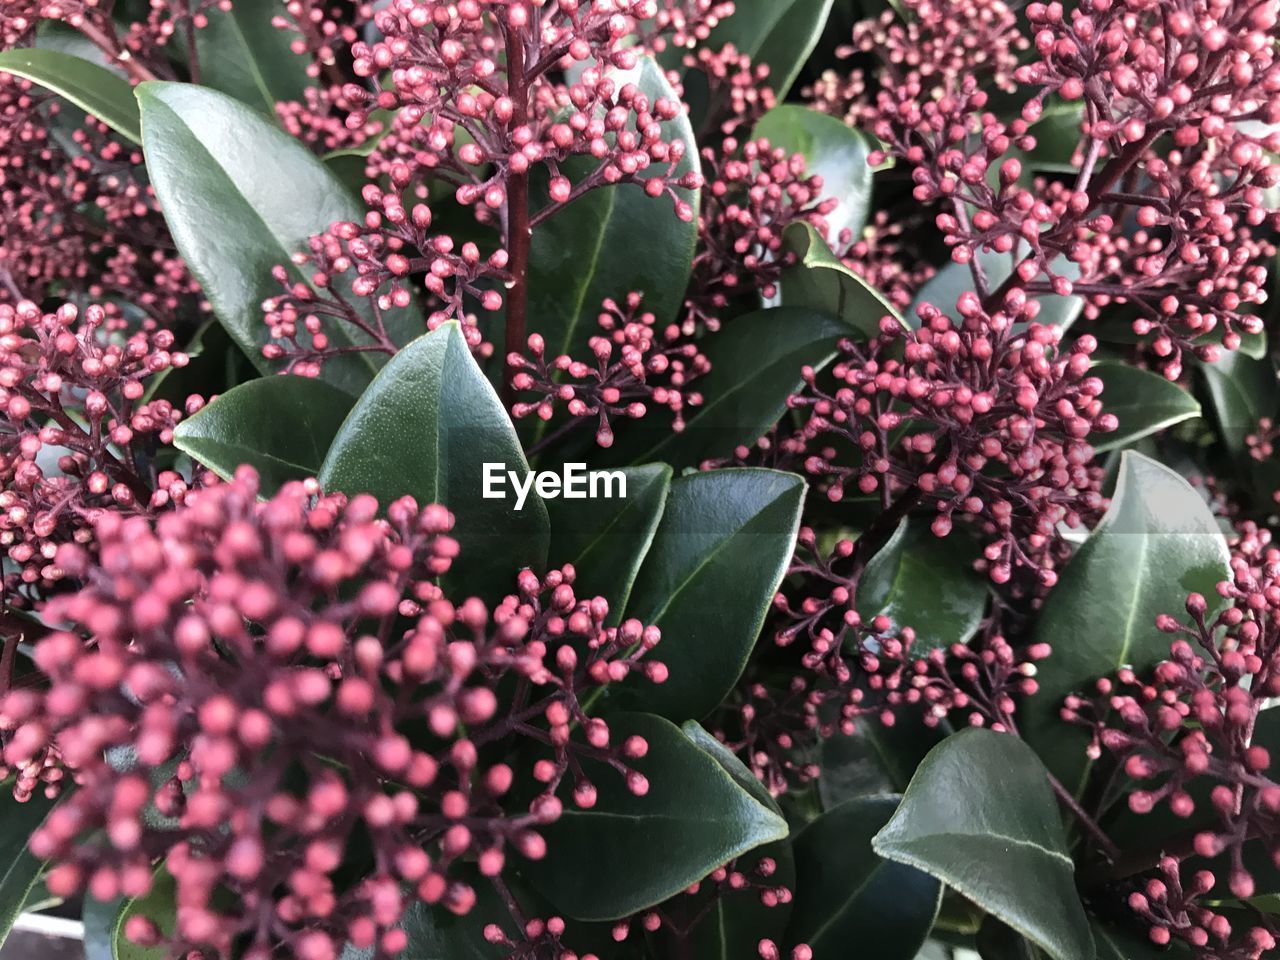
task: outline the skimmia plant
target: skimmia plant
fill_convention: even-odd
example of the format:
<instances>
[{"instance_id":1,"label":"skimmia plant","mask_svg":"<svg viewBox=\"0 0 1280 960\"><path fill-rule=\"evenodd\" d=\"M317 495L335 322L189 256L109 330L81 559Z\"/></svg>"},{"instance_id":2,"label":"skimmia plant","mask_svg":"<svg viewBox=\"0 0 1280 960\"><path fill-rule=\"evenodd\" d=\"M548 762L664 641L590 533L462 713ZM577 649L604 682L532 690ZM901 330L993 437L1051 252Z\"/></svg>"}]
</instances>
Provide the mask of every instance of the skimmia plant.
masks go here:
<instances>
[{"instance_id":1,"label":"skimmia plant","mask_svg":"<svg viewBox=\"0 0 1280 960\"><path fill-rule=\"evenodd\" d=\"M0 940L25 911L83 918L88 955L130 960L1254 960L1280 956L1280 391L1273 345L1280 194L1280 0L120 0L0 0Z\"/></svg>"}]
</instances>

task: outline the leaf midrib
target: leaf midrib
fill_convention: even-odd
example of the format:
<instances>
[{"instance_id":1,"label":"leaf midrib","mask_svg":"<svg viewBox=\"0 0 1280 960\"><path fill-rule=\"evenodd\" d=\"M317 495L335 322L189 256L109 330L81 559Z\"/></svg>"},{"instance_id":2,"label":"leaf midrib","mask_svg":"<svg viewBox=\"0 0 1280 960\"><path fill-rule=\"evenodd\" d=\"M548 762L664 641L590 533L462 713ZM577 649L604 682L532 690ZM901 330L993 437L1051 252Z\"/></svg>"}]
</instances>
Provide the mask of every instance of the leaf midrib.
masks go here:
<instances>
[{"instance_id":1,"label":"leaf midrib","mask_svg":"<svg viewBox=\"0 0 1280 960\"><path fill-rule=\"evenodd\" d=\"M697 577L728 545L732 541L737 538L748 525L778 503L788 490L782 489L758 510L738 525L709 550L691 573L681 581L679 585L669 593L666 601L658 612L649 615L649 621L658 624L680 594L684 592Z\"/></svg>"}]
</instances>

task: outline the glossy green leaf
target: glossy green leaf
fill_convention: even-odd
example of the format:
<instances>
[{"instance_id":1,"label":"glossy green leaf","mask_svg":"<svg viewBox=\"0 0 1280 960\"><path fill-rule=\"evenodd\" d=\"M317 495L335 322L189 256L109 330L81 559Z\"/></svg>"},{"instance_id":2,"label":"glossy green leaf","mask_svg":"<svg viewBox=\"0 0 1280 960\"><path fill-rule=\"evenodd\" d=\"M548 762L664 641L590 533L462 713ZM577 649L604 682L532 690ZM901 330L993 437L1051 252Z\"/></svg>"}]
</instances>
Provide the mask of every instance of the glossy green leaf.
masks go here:
<instances>
[{"instance_id":1,"label":"glossy green leaf","mask_svg":"<svg viewBox=\"0 0 1280 960\"><path fill-rule=\"evenodd\" d=\"M1222 442L1237 457L1247 455L1246 437L1256 430L1260 419L1275 416L1280 405L1280 390L1274 366L1269 358L1256 360L1237 352L1228 352L1216 363L1198 365L1208 389L1209 400Z\"/></svg>"},{"instance_id":2,"label":"glossy green leaf","mask_svg":"<svg viewBox=\"0 0 1280 960\"><path fill-rule=\"evenodd\" d=\"M702 45L711 50L722 50L726 44L733 44L739 52L749 55L753 64L767 64L770 70L766 83L775 93L779 102L784 100L821 35L832 5L832 0L736 0L734 14L721 21Z\"/></svg>"},{"instance_id":3,"label":"glossy green leaf","mask_svg":"<svg viewBox=\"0 0 1280 960\"><path fill-rule=\"evenodd\" d=\"M916 631L919 651L968 642L982 621L988 596L986 580L971 566L980 553L977 543L960 533L942 539L933 534L926 520L904 520L884 547L869 560L857 586L857 609L864 618L886 615L896 627L910 626Z\"/></svg>"},{"instance_id":4,"label":"glossy green leaf","mask_svg":"<svg viewBox=\"0 0 1280 960\"><path fill-rule=\"evenodd\" d=\"M599 332L597 320L606 297L621 301L631 290L644 294L643 310L654 314L660 327L676 319L691 273L698 224L682 222L674 213L670 197L650 198L638 184L597 187L555 213L534 231L529 264L529 330L543 335L550 356L568 353L580 359L589 338ZM646 57L629 77L653 101L662 97L679 100L659 67ZM680 173L698 170L698 149L687 117L683 115L664 125L664 137L684 142L685 157L678 169ZM683 191L684 198L697 211L699 202L697 191ZM584 164L566 165L566 173L584 173ZM585 165L585 171L594 171L595 162Z\"/></svg>"},{"instance_id":5,"label":"glossy green leaf","mask_svg":"<svg viewBox=\"0 0 1280 960\"><path fill-rule=\"evenodd\" d=\"M854 799L831 809L805 827L793 841L797 867L797 884L789 942L806 942L817 956L839 955L843 946L857 943L859 951L881 960L913 960L932 926L941 901L942 887L934 877L911 866L883 859L871 847L873 836L887 824L899 805L900 796L892 794Z\"/></svg>"},{"instance_id":6,"label":"glossy green leaf","mask_svg":"<svg viewBox=\"0 0 1280 960\"><path fill-rule=\"evenodd\" d=\"M652 655L669 667L669 679L659 686L637 678L619 694L630 709L642 709L681 721L702 718L719 705L741 675L793 553L805 491L804 481L795 475L760 469L727 469L682 476L672 483L665 511L627 607L627 615L661 628L663 639Z\"/></svg>"},{"instance_id":7,"label":"glossy green leaf","mask_svg":"<svg viewBox=\"0 0 1280 960\"><path fill-rule=\"evenodd\" d=\"M800 153L805 157L807 175L822 177L822 196L838 199L839 204L833 212L825 216L829 229L828 239L838 240L846 230L851 239L859 238L867 219L871 200L873 170L867 159L870 147L861 134L837 118L800 105L784 104L773 108L761 118L753 132L753 139L767 139L773 148L783 148L790 154Z\"/></svg>"},{"instance_id":8,"label":"glossy green leaf","mask_svg":"<svg viewBox=\"0 0 1280 960\"><path fill-rule=\"evenodd\" d=\"M133 898L124 901L112 927L112 960L165 960L169 953L165 947L142 947L129 940L125 934L126 925L132 916L141 916L155 922L165 936L173 934L176 911L176 883L165 866L161 865L154 873L150 892L143 897Z\"/></svg>"},{"instance_id":9,"label":"glossy green leaf","mask_svg":"<svg viewBox=\"0 0 1280 960\"><path fill-rule=\"evenodd\" d=\"M1085 755L1088 733L1061 722L1058 712L1067 694L1090 691L1096 680L1127 664L1141 671L1168 655L1170 637L1157 631L1154 620L1161 614L1181 615L1189 592L1199 592L1215 603L1215 583L1228 578L1226 543L1214 518L1200 496L1172 469L1130 450L1124 453L1114 497L1105 517L1076 554L1042 608L1035 630L1035 640L1051 645L1053 655L1037 665L1038 694L1025 705L1022 732L1063 784L1074 793L1083 786L1091 765Z\"/></svg>"},{"instance_id":10,"label":"glossy green leaf","mask_svg":"<svg viewBox=\"0 0 1280 960\"><path fill-rule=\"evenodd\" d=\"M213 7L208 13L208 24L194 33L200 73L200 83L233 96L276 121L276 103L280 101L302 101L307 89L316 83L306 74L309 58L295 54L290 48L292 32L275 28L272 24L273 17L283 12L283 5L273 0L238 0L228 12Z\"/></svg>"},{"instance_id":11,"label":"glossy green leaf","mask_svg":"<svg viewBox=\"0 0 1280 960\"><path fill-rule=\"evenodd\" d=\"M676 926L691 931L678 946L666 929L651 939L658 945L657 956L693 955L700 960L740 960L753 955L761 938L783 941L791 913L790 902L768 907L760 903L759 890L752 888L719 892L709 883L697 895L679 894L662 907ZM764 807L782 818L782 811L767 789L728 748L694 721L682 725L682 732L697 747L717 762L734 781ZM772 859L776 867L769 880L770 885L795 889L795 861L791 845L785 838L754 849L738 862L737 868L750 875L762 858Z\"/></svg>"},{"instance_id":12,"label":"glossy green leaf","mask_svg":"<svg viewBox=\"0 0 1280 960\"><path fill-rule=\"evenodd\" d=\"M1102 400L1104 411L1117 416L1119 428L1111 433L1096 435L1090 439L1098 453L1119 448L1185 420L1201 416L1200 406L1190 393L1156 373L1119 362L1101 362L1091 368L1090 375L1099 377L1104 385Z\"/></svg>"},{"instance_id":13,"label":"glossy green leaf","mask_svg":"<svg viewBox=\"0 0 1280 960\"><path fill-rule=\"evenodd\" d=\"M1078 102L1051 100L1044 108L1040 118L1028 131L1036 139L1036 146L1025 155L1023 162L1032 170L1055 173L1075 173L1079 167L1071 162L1082 137L1081 128L1084 113L1082 104Z\"/></svg>"},{"instance_id":14,"label":"glossy green leaf","mask_svg":"<svg viewBox=\"0 0 1280 960\"><path fill-rule=\"evenodd\" d=\"M1055 960L1093 960L1093 939L1075 885L1062 822L1043 766L1029 746L1012 736L973 727L946 740L924 759L891 822L874 837L873 847L881 856L928 872L1035 943Z\"/></svg>"},{"instance_id":15,"label":"glossy green leaf","mask_svg":"<svg viewBox=\"0 0 1280 960\"><path fill-rule=\"evenodd\" d=\"M476 363L456 322L451 322L419 338L395 355L357 402L335 437L318 475L324 490L374 494L384 506L405 495L413 495L419 504L440 503L451 509L457 521L453 533L463 548L445 581L456 583L461 595L500 596L514 587L514 575L525 566L541 569L546 561L550 536L547 509L533 490L519 511L508 479L505 499L485 498L484 463L494 463L516 473L522 483L529 469L514 429L495 391Z\"/></svg>"},{"instance_id":16,"label":"glossy green leaf","mask_svg":"<svg viewBox=\"0 0 1280 960\"><path fill-rule=\"evenodd\" d=\"M286 482L317 476L331 443L354 403L350 395L317 379L295 376L273 376L249 381L214 399L196 414L178 424L174 436L174 445L225 479L232 477L240 464L249 464L259 472L263 493L268 495Z\"/></svg>"},{"instance_id":17,"label":"glossy green leaf","mask_svg":"<svg viewBox=\"0 0 1280 960\"><path fill-rule=\"evenodd\" d=\"M567 803L559 820L541 829L549 847L545 860L524 862L524 870L537 890L567 916L588 920L609 920L627 916L666 900L721 865L753 849L787 837L786 822L743 789L723 767L666 720L646 714L618 714L609 719L611 735L616 743L633 734L646 738L649 752L633 766L647 778L650 787L644 796L634 796L616 770L595 760L583 761L584 773L598 790L597 804L586 811Z\"/></svg>"},{"instance_id":18,"label":"glossy green leaf","mask_svg":"<svg viewBox=\"0 0 1280 960\"><path fill-rule=\"evenodd\" d=\"M812 309L839 319L849 330L850 334L860 334L865 340L879 336L881 319L888 317L904 322L896 309L876 290L833 255L829 247L809 223L797 223L788 227L784 234L784 250L797 258L794 265L784 270L781 278L782 304L786 306Z\"/></svg>"},{"instance_id":19,"label":"glossy green leaf","mask_svg":"<svg viewBox=\"0 0 1280 960\"><path fill-rule=\"evenodd\" d=\"M948 262L918 292L915 300L906 315L907 322L914 328L920 327L918 307L929 302L950 316L954 316L958 299L964 292L975 290L972 269L968 264ZM1071 327L1081 314L1084 306L1083 298L1074 295L1065 297L1050 294L1036 297L1042 307L1034 322L1039 324L1059 327L1065 330ZM989 290L994 291L1012 275L1016 259L1010 254L984 250L978 252L976 259L983 270ZM1051 265L1056 275L1063 275L1073 280L1079 276L1079 266L1059 256Z\"/></svg>"},{"instance_id":20,"label":"glossy green leaf","mask_svg":"<svg viewBox=\"0 0 1280 960\"><path fill-rule=\"evenodd\" d=\"M19 48L0 52L0 70L29 80L61 96L98 119L135 144L142 144L139 110L128 81L104 67L60 50L36 48Z\"/></svg>"},{"instance_id":21,"label":"glossy green leaf","mask_svg":"<svg viewBox=\"0 0 1280 960\"><path fill-rule=\"evenodd\" d=\"M905 791L921 759L951 731L944 724L934 727L925 726L918 715L904 714L895 718L893 726L886 726L871 716L858 721L852 735L836 734L823 740L820 759L821 773L818 785L823 808L828 810L850 799Z\"/></svg>"},{"instance_id":22,"label":"glossy green leaf","mask_svg":"<svg viewBox=\"0 0 1280 960\"><path fill-rule=\"evenodd\" d=\"M55 803L38 793L26 802L20 803L12 797L12 781L0 782L0 944L4 941L23 908L43 869L43 862L28 851L27 844L31 834L43 821Z\"/></svg>"},{"instance_id":23,"label":"glossy green leaf","mask_svg":"<svg viewBox=\"0 0 1280 960\"><path fill-rule=\"evenodd\" d=\"M801 389L803 367L823 368L836 356L838 340L850 331L831 317L811 310L783 307L763 310L730 321L706 343L705 352L711 364L710 372L692 386L706 398L700 407L686 407L687 425L678 433L665 424L639 424L623 433L608 458L621 462L666 461L678 468L697 465L707 460L732 456L738 445L750 445L764 435L784 414L788 397Z\"/></svg>"},{"instance_id":24,"label":"glossy green leaf","mask_svg":"<svg viewBox=\"0 0 1280 960\"><path fill-rule=\"evenodd\" d=\"M333 221L361 220L365 211L317 158L259 113L223 93L187 84L148 82L135 89L141 107L148 172L177 247L203 289L216 315L251 361L264 373L276 372L261 352L270 335L263 318L262 301L282 293L272 274L273 266L290 264L293 254L307 249L307 238L325 231ZM325 363L322 378L354 395L366 386L386 358L383 353L355 352ZM387 311L383 316L390 337L401 345L425 327L421 319L408 309ZM326 329L334 346L368 342L348 325L333 323ZM370 323L374 306L368 298L351 298ZM296 278L307 279L307 274L291 267Z\"/></svg>"},{"instance_id":25,"label":"glossy green leaf","mask_svg":"<svg viewBox=\"0 0 1280 960\"><path fill-rule=\"evenodd\" d=\"M547 502L551 529L550 563L558 567L571 562L576 570L575 591L582 597L604 596L608 601L615 621L624 610L641 564L651 545L664 509L672 475L672 469L663 463L625 468L627 494L626 498L574 500L561 498Z\"/></svg>"}]
</instances>

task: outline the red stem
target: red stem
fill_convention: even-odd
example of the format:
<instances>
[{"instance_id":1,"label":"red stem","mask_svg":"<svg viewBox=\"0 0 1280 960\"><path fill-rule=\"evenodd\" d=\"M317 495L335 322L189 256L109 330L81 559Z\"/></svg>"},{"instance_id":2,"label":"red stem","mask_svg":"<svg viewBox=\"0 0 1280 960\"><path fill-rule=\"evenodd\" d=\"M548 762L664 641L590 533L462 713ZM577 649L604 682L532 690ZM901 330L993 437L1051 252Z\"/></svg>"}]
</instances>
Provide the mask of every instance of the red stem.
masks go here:
<instances>
[{"instance_id":1,"label":"red stem","mask_svg":"<svg viewBox=\"0 0 1280 960\"><path fill-rule=\"evenodd\" d=\"M509 407L514 400L513 369L505 365L505 355L525 350L528 297L527 285L531 240L528 173L509 170L506 183L507 205L507 248L512 279L506 298L506 323L504 365L504 401ZM512 129L524 126L528 121L528 89L525 65L524 35L521 30L508 26L505 30L508 78L508 94L513 104Z\"/></svg>"},{"instance_id":2,"label":"red stem","mask_svg":"<svg viewBox=\"0 0 1280 960\"><path fill-rule=\"evenodd\" d=\"M90 20L86 18L79 26L79 30L112 60L120 64L133 82L138 83L157 79L156 75L132 56L130 52L122 48L117 37L104 31Z\"/></svg>"}]
</instances>

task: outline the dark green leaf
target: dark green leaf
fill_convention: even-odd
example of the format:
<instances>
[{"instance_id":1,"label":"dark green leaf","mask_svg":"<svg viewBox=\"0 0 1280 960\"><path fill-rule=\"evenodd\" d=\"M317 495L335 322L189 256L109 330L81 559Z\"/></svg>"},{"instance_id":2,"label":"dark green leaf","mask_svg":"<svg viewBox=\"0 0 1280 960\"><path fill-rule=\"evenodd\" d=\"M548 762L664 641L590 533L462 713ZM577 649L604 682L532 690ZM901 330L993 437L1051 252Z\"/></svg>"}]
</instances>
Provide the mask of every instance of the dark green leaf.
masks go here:
<instances>
[{"instance_id":1,"label":"dark green leaf","mask_svg":"<svg viewBox=\"0 0 1280 960\"><path fill-rule=\"evenodd\" d=\"M957 302L961 294L975 289L971 266L948 261L918 292L915 301L905 317L912 328L918 328L920 324L917 308L924 303L930 303L950 316L954 316ZM1043 325L1056 326L1066 330L1072 326L1083 310L1084 302L1080 296L1060 296L1048 294L1036 298L1042 307L1034 322ZM991 251L979 251L976 258L984 272L989 290L994 291L1012 275L1016 259L1010 254ZM1060 257L1050 263L1054 273L1075 280L1079 275L1079 266L1073 262Z\"/></svg>"},{"instance_id":2,"label":"dark green leaf","mask_svg":"<svg viewBox=\"0 0 1280 960\"><path fill-rule=\"evenodd\" d=\"M679 468L696 465L706 460L732 456L737 446L753 444L785 414L787 398L802 387L802 367L823 368L834 358L839 338L848 334L848 329L833 319L811 310L784 307L768 309L729 321L707 343L705 350L712 370L693 386L706 398L701 406L688 408L685 428L677 433L664 424L640 424L623 434L608 459L620 462L666 461Z\"/></svg>"},{"instance_id":3,"label":"dark green leaf","mask_svg":"<svg viewBox=\"0 0 1280 960\"><path fill-rule=\"evenodd\" d=\"M514 587L514 576L525 565L541 569L546 561L550 535L546 506L533 490L519 512L513 495L500 499L485 499L484 463L494 463L518 474L522 483L529 469L514 429L495 391L476 363L457 324L452 321L413 342L395 355L357 402L335 438L318 475L324 490L374 494L384 506L405 495L413 495L419 504L442 503L456 515L455 535L463 549L445 581L456 583L463 595L502 596Z\"/></svg>"},{"instance_id":4,"label":"dark green leaf","mask_svg":"<svg viewBox=\"0 0 1280 960\"><path fill-rule=\"evenodd\" d=\"M721 50L726 44L733 44L739 52L747 54L754 64L766 64L771 69L765 84L776 93L778 101L784 100L821 35L833 0L736 0L734 14L720 22L703 45L710 50Z\"/></svg>"},{"instance_id":5,"label":"dark green leaf","mask_svg":"<svg viewBox=\"0 0 1280 960\"><path fill-rule=\"evenodd\" d=\"M128 82L104 67L56 49L21 48L0 52L0 70L25 78L61 96L98 119L135 144L142 144L138 107Z\"/></svg>"},{"instance_id":6,"label":"dark green leaf","mask_svg":"<svg viewBox=\"0 0 1280 960\"><path fill-rule=\"evenodd\" d=\"M282 292L270 273L275 265L290 265L293 254L307 249L307 238L325 231L333 221L362 220L364 211L329 171L299 143L255 111L223 93L185 84L148 82L135 89L142 111L147 167L174 240L224 326L261 372L275 372L261 352L270 335L263 318L262 301ZM384 359L382 354L358 351L325 363L322 378L355 395L367 385ZM391 310L383 315L391 338L402 345L425 326L410 310ZM367 341L347 325L335 323L327 331L334 346ZM371 323L373 304L366 298L351 298ZM307 276L293 268L296 278Z\"/></svg>"},{"instance_id":7,"label":"dark green leaf","mask_svg":"<svg viewBox=\"0 0 1280 960\"><path fill-rule=\"evenodd\" d=\"M551 530L550 562L557 567L572 562L577 572L575 589L580 597L604 596L609 602L613 618L618 619L624 609L642 562L650 547L664 509L672 474L671 468L664 464L625 468L627 491L626 499L593 498L583 501L560 498L548 502Z\"/></svg>"},{"instance_id":8,"label":"dark green leaf","mask_svg":"<svg viewBox=\"0 0 1280 960\"><path fill-rule=\"evenodd\" d=\"M793 841L797 866L797 888L789 941L807 943L818 957L840 955L842 945L857 944L859 951L878 960L912 960L925 941L940 906L942 887L935 878L913 867L882 859L871 849L872 837L888 823L902 798L894 794L855 799L831 809L805 827Z\"/></svg>"},{"instance_id":9,"label":"dark green leaf","mask_svg":"<svg viewBox=\"0 0 1280 960\"><path fill-rule=\"evenodd\" d=\"M885 726L870 716L860 720L851 735L837 734L823 740L820 765L822 772L818 784L824 809L830 809L850 799L904 791L920 762L949 732L943 725L928 727L916 716L905 714L896 718L892 726Z\"/></svg>"},{"instance_id":10,"label":"dark green leaf","mask_svg":"<svg viewBox=\"0 0 1280 960\"><path fill-rule=\"evenodd\" d=\"M1217 363L1199 365L1208 389L1211 407L1223 442L1235 457L1247 455L1246 437L1257 429L1259 420L1265 417L1275 417L1280 400L1280 387L1277 383L1276 370L1269 358L1256 360L1237 352L1226 352Z\"/></svg>"},{"instance_id":11,"label":"dark green leaf","mask_svg":"<svg viewBox=\"0 0 1280 960\"><path fill-rule=\"evenodd\" d=\"M891 317L902 323L903 319L892 305L877 291L835 257L825 242L810 224L799 223L789 226L784 234L784 250L797 258L795 265L784 270L781 279L782 301L785 306L800 307L818 311L839 319L849 330L850 334L860 334L865 340L879 336L881 319Z\"/></svg>"},{"instance_id":12,"label":"dark green leaf","mask_svg":"<svg viewBox=\"0 0 1280 960\"><path fill-rule=\"evenodd\" d=\"M867 219L872 189L872 168L867 159L869 149L866 139L858 132L837 118L800 105L784 104L771 110L760 119L753 132L753 139L767 139L773 148L784 148L789 154L800 153L805 157L807 174L822 176L822 197L836 198L840 201L836 209L825 217L832 240L838 240L846 230L851 240L859 239Z\"/></svg>"},{"instance_id":13,"label":"dark green leaf","mask_svg":"<svg viewBox=\"0 0 1280 960\"><path fill-rule=\"evenodd\" d=\"M1024 164L1036 171L1063 173L1074 172L1079 168L1071 162L1081 139L1081 124L1083 117L1083 106L1078 102L1052 101L1045 106L1040 119L1028 131L1036 139L1036 147L1025 155Z\"/></svg>"},{"instance_id":14,"label":"dark green leaf","mask_svg":"<svg viewBox=\"0 0 1280 960\"><path fill-rule=\"evenodd\" d=\"M761 939L783 940L791 912L790 902L768 907L760 903L759 890L753 888L719 893L709 883L697 895L680 894L663 906L663 910L681 929L693 927L682 945L685 954L704 960L739 960L753 956ZM689 740L718 763L733 780L763 806L781 817L782 813L776 801L763 785L731 751L694 721L682 724L682 731ZM770 885L795 890L795 862L790 842L783 839L754 849L737 863L737 869L750 876L762 858L771 858L776 865L769 879ZM666 929L653 939L659 944L658 956L682 956Z\"/></svg>"},{"instance_id":15,"label":"dark green leaf","mask_svg":"<svg viewBox=\"0 0 1280 960\"><path fill-rule=\"evenodd\" d=\"M644 294L643 309L656 317L660 328L676 318L691 274L698 224L682 222L673 212L670 197L650 198L638 184L595 188L550 217L534 231L529 264L529 329L544 336L549 356L569 353L580 359L588 339L599 331L597 320L606 297L620 301L631 291ZM646 58L627 80L637 84L652 102L660 97L679 100L657 65ZM683 141L686 156L678 170L682 173L698 170L698 149L687 117L683 115L664 126L666 137ZM699 202L697 192L684 191L684 198L696 212Z\"/></svg>"},{"instance_id":16,"label":"dark green leaf","mask_svg":"<svg viewBox=\"0 0 1280 960\"><path fill-rule=\"evenodd\" d=\"M208 11L208 25L195 32L201 83L230 95L266 114L273 122L277 120L276 103L280 101L302 101L306 90L315 83L306 73L309 58L295 54L290 48L292 32L273 27L271 19L283 11L283 5L271 0L238 0L228 12L214 7Z\"/></svg>"},{"instance_id":17,"label":"dark green leaf","mask_svg":"<svg viewBox=\"0 0 1280 960\"><path fill-rule=\"evenodd\" d=\"M649 744L647 755L633 764L648 780L649 790L643 797L632 794L616 770L596 761L584 761L584 773L599 791L596 805L586 811L567 804L560 819L541 830L547 839L548 856L540 861L527 861L524 869L535 886L563 914L585 920L609 920L627 916L666 900L733 858L787 836L787 823L741 788L717 761L691 743L677 727L658 717L642 714L619 714L610 718L611 737L616 743L631 735L642 735Z\"/></svg>"},{"instance_id":18,"label":"dark green leaf","mask_svg":"<svg viewBox=\"0 0 1280 960\"><path fill-rule=\"evenodd\" d=\"M917 645L912 647L921 651L968 641L980 625L985 609L988 593L985 579L973 570L972 563L980 555L977 543L963 535L938 538L924 520L906 520L898 528L891 539L868 563L857 586L857 608L863 619L885 614L897 627L910 626L917 632Z\"/></svg>"},{"instance_id":19,"label":"dark green leaf","mask_svg":"<svg viewBox=\"0 0 1280 960\"><path fill-rule=\"evenodd\" d=\"M933 875L1034 942L1056 960L1092 960L1094 947L1088 923L1074 885L1073 868L1057 806L1044 768L1031 749L1013 736L973 727L948 739L925 757L893 819L873 840L874 850L886 858L913 866Z\"/></svg>"},{"instance_id":20,"label":"dark green leaf","mask_svg":"<svg viewBox=\"0 0 1280 960\"><path fill-rule=\"evenodd\" d=\"M1085 754L1089 734L1062 722L1058 713L1067 694L1091 691L1096 680L1127 664L1141 671L1167 656L1171 639L1154 628L1158 614L1181 615L1189 592L1199 592L1215 603L1215 583L1228 578L1228 552L1216 521L1198 494L1174 470L1129 450L1123 456L1115 494L1107 514L1076 555L1043 606L1034 639L1052 646L1052 656L1038 665L1039 692L1026 706L1023 734L1069 790L1082 788L1090 766Z\"/></svg>"},{"instance_id":21,"label":"dark green leaf","mask_svg":"<svg viewBox=\"0 0 1280 960\"><path fill-rule=\"evenodd\" d=\"M1119 419L1119 428L1111 433L1095 435L1091 441L1098 452L1119 448L1185 420L1200 416L1200 407L1190 393L1156 373L1118 362L1102 362L1090 369L1090 375L1100 377L1105 387L1101 398L1105 412L1113 414Z\"/></svg>"},{"instance_id":22,"label":"dark green leaf","mask_svg":"<svg viewBox=\"0 0 1280 960\"><path fill-rule=\"evenodd\" d=\"M112 930L112 950L113 960L165 960L169 953L165 947L142 947L131 942L125 935L125 929L129 919L134 916L142 916L157 924L163 934L168 936L173 934L176 911L176 883L165 866L161 865L153 875L151 891L146 896L125 900L117 915Z\"/></svg>"},{"instance_id":23,"label":"dark green leaf","mask_svg":"<svg viewBox=\"0 0 1280 960\"><path fill-rule=\"evenodd\" d=\"M353 405L350 395L319 380L297 376L273 376L249 381L214 399L199 412L179 423L174 436L174 445L223 478L231 478L240 464L249 464L259 472L264 494L270 494L285 482L317 476L331 442Z\"/></svg>"},{"instance_id":24,"label":"dark green leaf","mask_svg":"<svg viewBox=\"0 0 1280 960\"><path fill-rule=\"evenodd\" d=\"M30 853L27 846L31 833L40 826L55 803L38 793L26 802L20 803L12 796L13 781L0 782L0 944L4 941L24 906L43 869L43 862Z\"/></svg>"},{"instance_id":25,"label":"dark green leaf","mask_svg":"<svg viewBox=\"0 0 1280 960\"><path fill-rule=\"evenodd\" d=\"M630 708L641 708L676 720L699 719L717 707L739 678L761 629L766 614L792 557L805 490L805 482L795 475L760 469L728 469L682 476L672 483L665 511L627 607L627 615L661 628L663 638L652 656L669 667L669 680L657 686L640 679L620 694Z\"/></svg>"}]
</instances>

